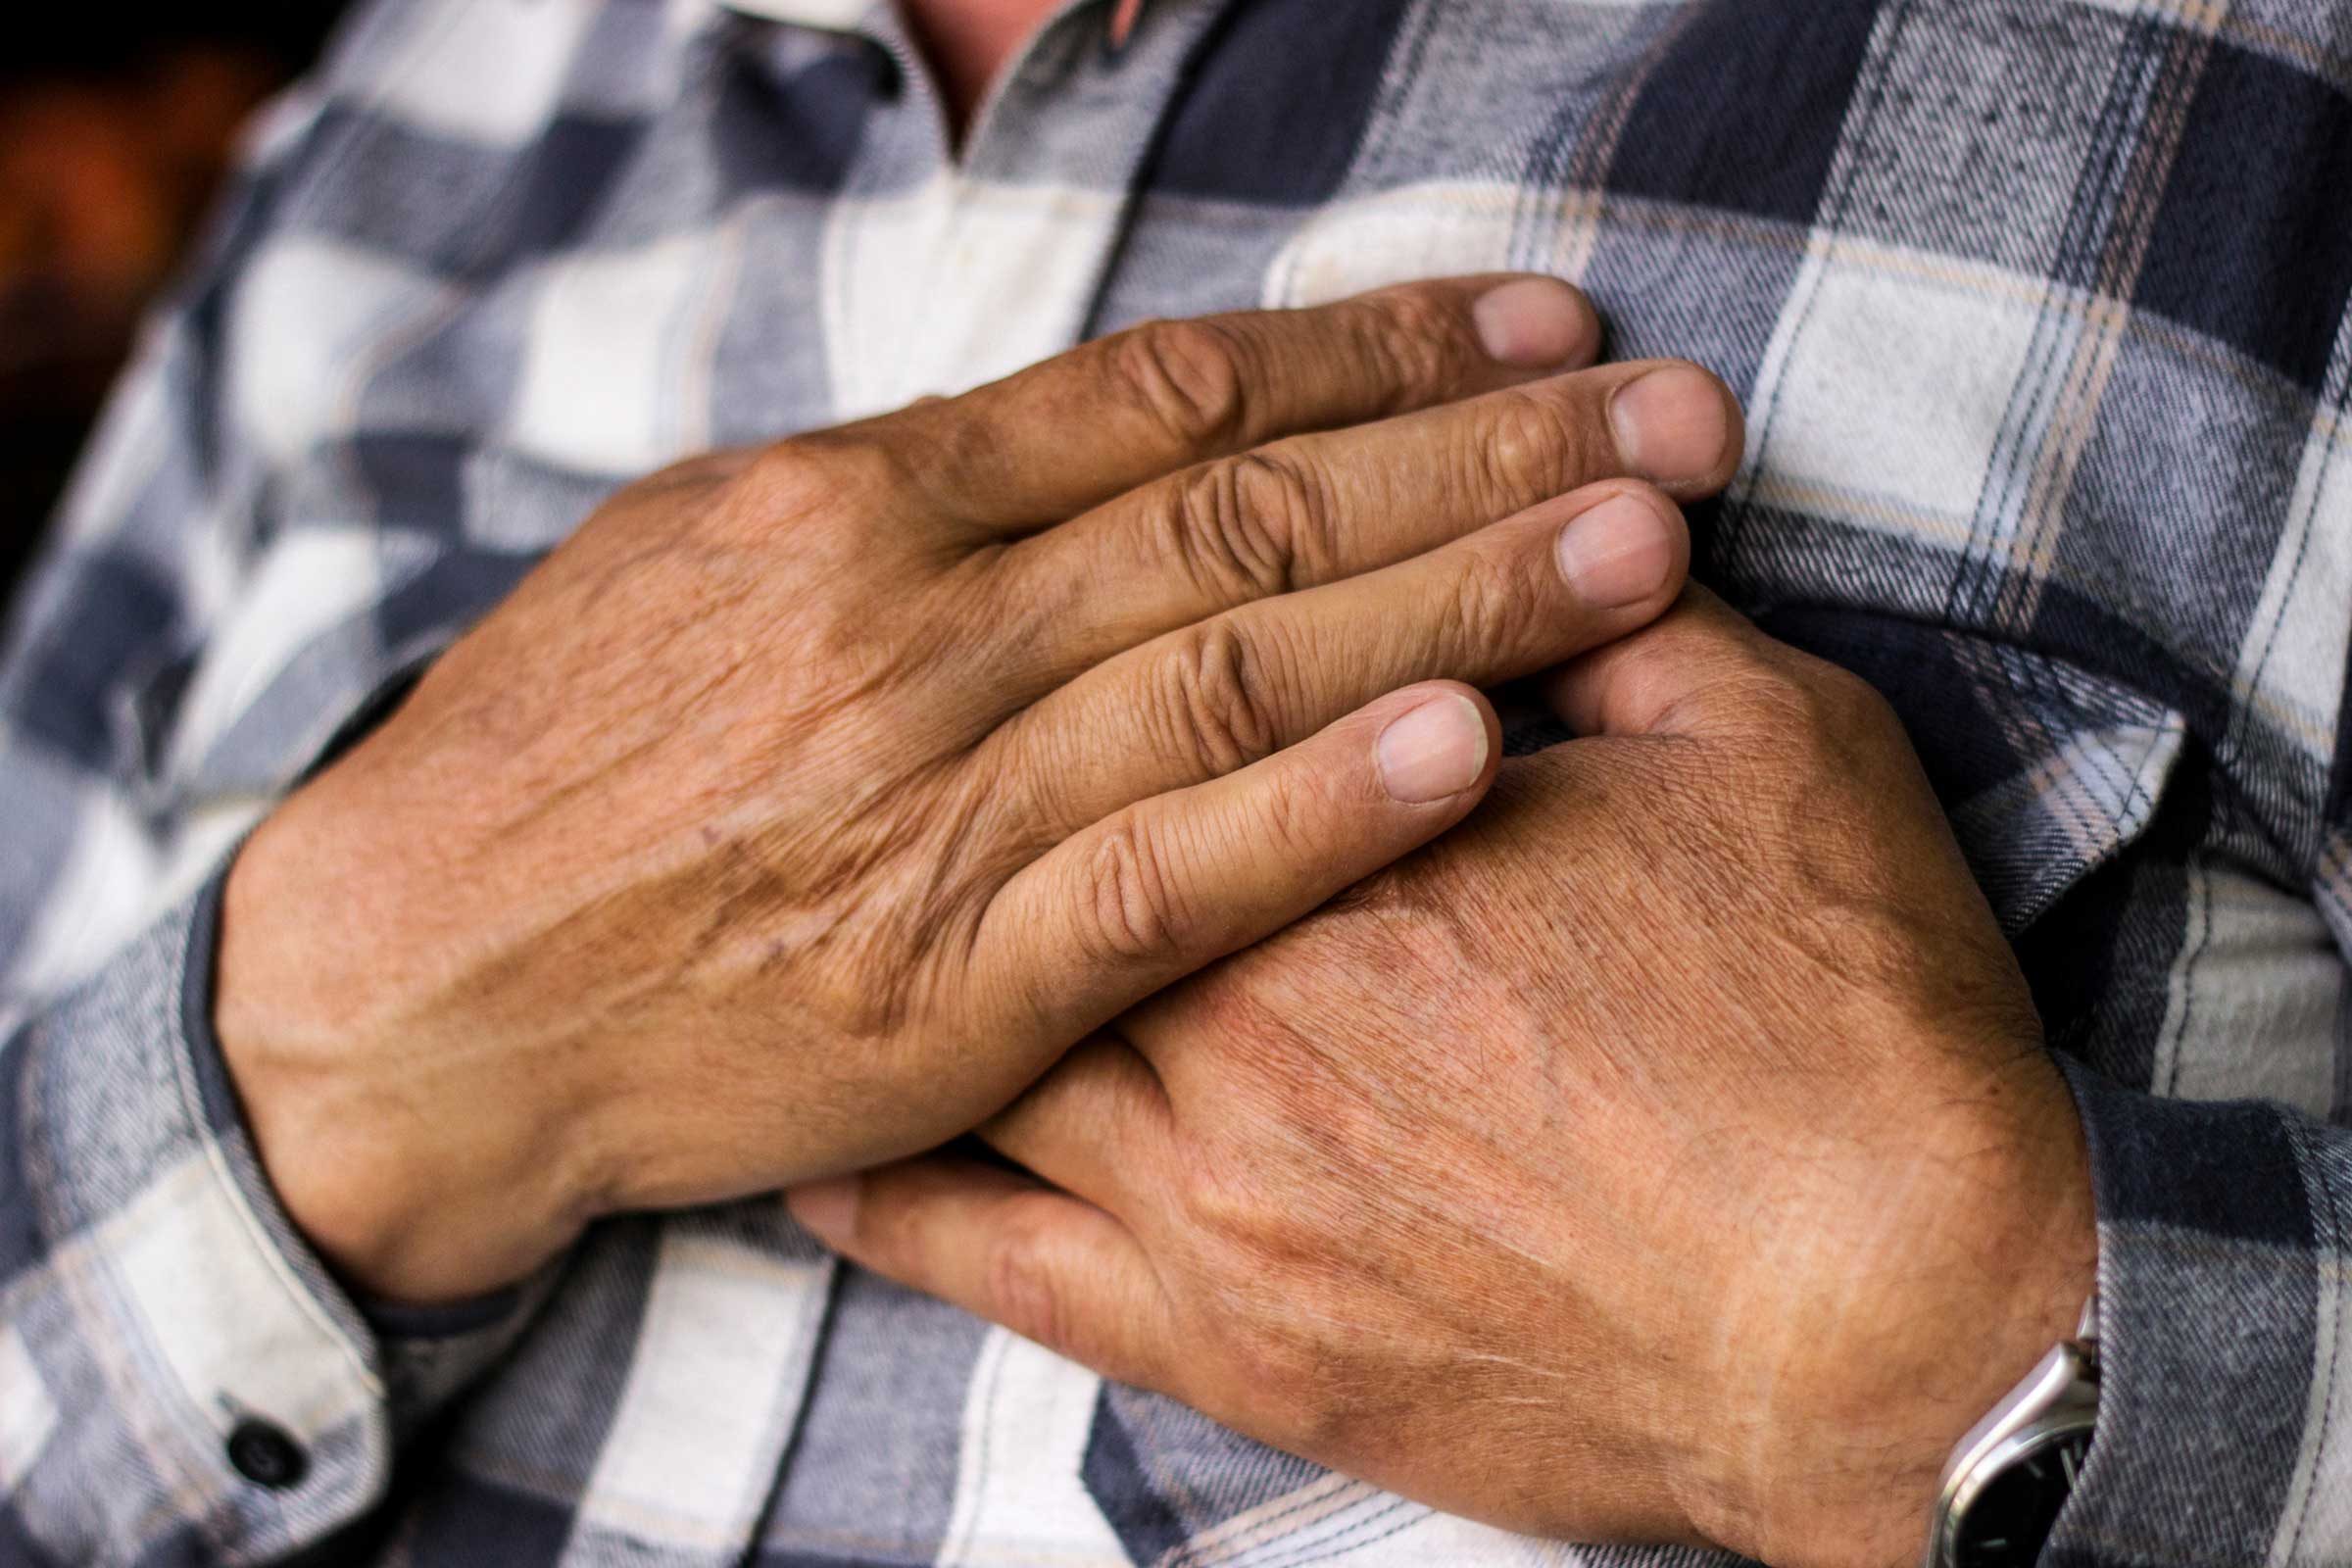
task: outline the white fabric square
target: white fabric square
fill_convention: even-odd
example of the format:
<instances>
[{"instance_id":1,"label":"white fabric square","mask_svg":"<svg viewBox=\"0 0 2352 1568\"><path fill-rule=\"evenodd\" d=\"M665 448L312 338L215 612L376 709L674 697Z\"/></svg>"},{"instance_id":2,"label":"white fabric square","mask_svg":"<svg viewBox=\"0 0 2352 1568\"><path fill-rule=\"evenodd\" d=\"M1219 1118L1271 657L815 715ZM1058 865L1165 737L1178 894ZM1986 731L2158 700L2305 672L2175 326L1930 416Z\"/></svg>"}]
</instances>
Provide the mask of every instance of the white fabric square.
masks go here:
<instances>
[{"instance_id":1,"label":"white fabric square","mask_svg":"<svg viewBox=\"0 0 2352 1568\"><path fill-rule=\"evenodd\" d=\"M230 407L263 453L281 464L299 458L319 440L347 433L356 425L359 391L371 376L381 344L444 297L443 285L372 252L308 237L280 240L256 258L236 293L229 326Z\"/></svg>"},{"instance_id":2,"label":"white fabric square","mask_svg":"<svg viewBox=\"0 0 2352 1568\"><path fill-rule=\"evenodd\" d=\"M444 0L417 12L402 48L383 72L381 109L416 127L454 138L500 146L516 144L530 137L553 114L571 59L595 10L588 0Z\"/></svg>"},{"instance_id":3,"label":"white fabric square","mask_svg":"<svg viewBox=\"0 0 2352 1568\"><path fill-rule=\"evenodd\" d=\"M2292 737L2323 765L2330 756L2346 676L2345 647L2352 644L2352 430L2330 410L2325 411L2304 452L2289 509L2235 673L2234 697Z\"/></svg>"},{"instance_id":4,"label":"white fabric square","mask_svg":"<svg viewBox=\"0 0 2352 1568\"><path fill-rule=\"evenodd\" d=\"M16 1493L38 1459L58 1423L59 1413L20 1333L14 1327L0 1326L0 1497Z\"/></svg>"},{"instance_id":5,"label":"white fabric square","mask_svg":"<svg viewBox=\"0 0 2352 1568\"><path fill-rule=\"evenodd\" d=\"M431 548L425 543L356 525L296 528L280 536L262 561L236 607L216 633L188 687L173 737L170 770L175 775L201 758L246 710L294 657L317 636L377 604L393 575L384 569L389 563L420 564ZM320 714L322 729L337 721L337 714Z\"/></svg>"},{"instance_id":6,"label":"white fabric square","mask_svg":"<svg viewBox=\"0 0 2352 1568\"><path fill-rule=\"evenodd\" d=\"M5 751L14 788L73 789L78 797L71 847L30 920L6 978L27 996L55 995L84 978L146 923L150 905L124 891L151 888L158 866L158 847L140 813L122 793L74 779L37 745L10 745ZM57 777L35 777L34 768Z\"/></svg>"},{"instance_id":7,"label":"white fabric square","mask_svg":"<svg viewBox=\"0 0 2352 1568\"><path fill-rule=\"evenodd\" d=\"M1512 267L1514 235L1524 219L1525 197L1511 188L1485 181L1426 181L1371 196L1334 203L1311 215L1269 269L1262 302L1268 309L1318 305L1400 282L1503 270Z\"/></svg>"},{"instance_id":8,"label":"white fabric square","mask_svg":"<svg viewBox=\"0 0 2352 1568\"><path fill-rule=\"evenodd\" d=\"M666 1226L627 1377L584 1497L580 1525L565 1562L607 1560L600 1531L729 1552L747 1542L799 1408L814 1335L830 1288L831 1261L783 1259L723 1236L695 1233L684 1220Z\"/></svg>"},{"instance_id":9,"label":"white fabric square","mask_svg":"<svg viewBox=\"0 0 2352 1568\"><path fill-rule=\"evenodd\" d=\"M938 1563L941 1568L1006 1568L1049 1561L1074 1568L1125 1564L1128 1556L1086 1487L1082 1469L1102 1384L1096 1374L1001 1328L992 1328L976 1361L966 1397L956 1502Z\"/></svg>"},{"instance_id":10,"label":"white fabric square","mask_svg":"<svg viewBox=\"0 0 2352 1568\"><path fill-rule=\"evenodd\" d=\"M581 254L549 267L540 277L529 320L525 362L508 439L524 454L581 471L634 477L709 445L711 354L733 272L734 247L717 234L688 234L665 239L636 250Z\"/></svg>"},{"instance_id":11,"label":"white fabric square","mask_svg":"<svg viewBox=\"0 0 2352 1568\"><path fill-rule=\"evenodd\" d=\"M1927 534L1948 545L1963 539L1984 493L2038 319L2042 287L1996 270L1902 251L1841 241L1810 255L1764 368L1751 412L1751 457L1760 457L1759 490L1896 532Z\"/></svg>"},{"instance_id":12,"label":"white fabric square","mask_svg":"<svg viewBox=\"0 0 2352 1568\"><path fill-rule=\"evenodd\" d=\"M365 1414L383 1395L357 1348L337 1331L247 1211L217 1150L208 1147L162 1176L84 1242L80 1266L115 1284L137 1313L148 1342L179 1386L188 1409L204 1421L222 1426L239 1410L251 1410L290 1430L298 1439L313 1440Z\"/></svg>"},{"instance_id":13,"label":"white fabric square","mask_svg":"<svg viewBox=\"0 0 2352 1568\"><path fill-rule=\"evenodd\" d=\"M1121 207L1113 195L1061 187L972 184L950 172L898 199L836 203L825 235L826 344L837 416L846 420L895 409L926 394L952 395L1062 352L1077 340Z\"/></svg>"}]
</instances>

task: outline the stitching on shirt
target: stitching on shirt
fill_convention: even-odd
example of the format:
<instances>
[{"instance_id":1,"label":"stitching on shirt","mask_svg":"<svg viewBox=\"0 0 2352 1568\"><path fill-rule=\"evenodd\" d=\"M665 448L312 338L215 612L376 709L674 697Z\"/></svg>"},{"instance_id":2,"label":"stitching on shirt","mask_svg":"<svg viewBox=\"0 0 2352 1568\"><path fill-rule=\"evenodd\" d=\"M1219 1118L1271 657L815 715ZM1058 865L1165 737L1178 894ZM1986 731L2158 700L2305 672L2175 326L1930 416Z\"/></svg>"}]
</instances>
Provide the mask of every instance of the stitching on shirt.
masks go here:
<instances>
[{"instance_id":1,"label":"stitching on shirt","mask_svg":"<svg viewBox=\"0 0 2352 1568\"><path fill-rule=\"evenodd\" d=\"M1282 1494L1289 1499L1272 1513L1251 1519L1245 1529L1250 1533L1262 1533L1300 1512L1331 1499L1334 1493L1349 1487L1363 1485L1331 1471L1290 1494ZM1214 1545L1204 1546L1193 1539L1174 1549L1163 1568L1200 1568L1218 1559L1212 1554L1220 1548ZM1249 1509L1211 1525L1211 1532L1224 1532L1233 1526L1234 1520L1249 1515ZM1252 1547L1246 1544L1225 1561L1245 1561ZM1269 1547L1281 1545L1280 1538L1260 1544Z\"/></svg>"},{"instance_id":2,"label":"stitching on shirt","mask_svg":"<svg viewBox=\"0 0 2352 1568\"><path fill-rule=\"evenodd\" d=\"M2289 1547L2289 1562L2299 1557L2315 1501L2321 1492L2318 1464L2325 1454L2342 1388L2336 1372L2346 1329L2341 1321L2345 1294L2340 1283L2330 1288L2325 1269L2314 1269L2315 1294L2333 1288L2339 1321L2328 1347L2326 1365L2320 1374L2328 1389L2312 1449L2313 1472L2306 1487L2304 1501ZM2312 1186L2328 1197L2328 1246L2326 1255L2341 1257L2347 1242L2346 1231L2331 1184L2327 1182L2325 1166L2308 1148L2308 1136L2290 1120L2286 1123L2290 1141Z\"/></svg>"},{"instance_id":3,"label":"stitching on shirt","mask_svg":"<svg viewBox=\"0 0 2352 1568\"><path fill-rule=\"evenodd\" d=\"M1401 1498L1393 1498L1370 1513L1342 1528L1330 1537L1305 1543L1296 1540L1268 1542L1260 1554L1241 1558L1244 1568L1295 1568L1383 1541L1428 1516L1428 1510ZM1390 1530L1366 1540L1349 1540L1393 1517L1400 1509L1412 1509L1412 1516Z\"/></svg>"}]
</instances>

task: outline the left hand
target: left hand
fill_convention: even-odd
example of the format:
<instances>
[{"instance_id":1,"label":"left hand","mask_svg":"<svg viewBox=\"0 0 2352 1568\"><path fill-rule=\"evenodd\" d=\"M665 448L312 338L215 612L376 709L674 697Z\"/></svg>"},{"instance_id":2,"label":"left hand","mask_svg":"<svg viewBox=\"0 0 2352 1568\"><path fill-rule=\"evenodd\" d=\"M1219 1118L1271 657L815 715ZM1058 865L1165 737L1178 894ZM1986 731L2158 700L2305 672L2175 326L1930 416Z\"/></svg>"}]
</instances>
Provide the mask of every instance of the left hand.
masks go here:
<instances>
[{"instance_id":1,"label":"left hand","mask_svg":"<svg viewBox=\"0 0 2352 1568\"><path fill-rule=\"evenodd\" d=\"M795 1213L842 1252L1120 1379L1162 1391L1248 1434L1453 1512L1544 1536L1714 1544L1780 1565L1916 1563L1936 1476L1952 1444L2071 1329L2091 1282L2095 1246L2082 1134L2017 968L1891 710L1856 677L1781 645L1697 590L1666 620L1553 676L1548 695L1581 739L1508 764L1472 822L1341 903L1155 1000L1081 1049L982 1133L1048 1184L942 1155L794 1193Z\"/></svg>"}]
</instances>

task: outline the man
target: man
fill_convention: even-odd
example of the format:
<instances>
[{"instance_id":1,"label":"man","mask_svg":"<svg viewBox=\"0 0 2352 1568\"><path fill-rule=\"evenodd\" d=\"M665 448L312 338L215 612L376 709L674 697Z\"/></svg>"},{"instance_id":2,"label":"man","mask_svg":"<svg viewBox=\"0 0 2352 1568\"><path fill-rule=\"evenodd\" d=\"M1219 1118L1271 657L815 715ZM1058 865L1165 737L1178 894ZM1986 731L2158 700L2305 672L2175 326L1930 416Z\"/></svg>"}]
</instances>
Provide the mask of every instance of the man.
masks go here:
<instances>
[{"instance_id":1,"label":"man","mask_svg":"<svg viewBox=\"0 0 2352 1568\"><path fill-rule=\"evenodd\" d=\"M312 92L271 122L218 252L122 397L20 632L6 686L18 1026L8 1050L0 1541L26 1562L1498 1562L1736 1554L1811 1564L1946 1561L2322 1563L2352 1553L2344 955L2352 927L2344 692L2352 570L2340 448L2352 247L2326 205L2352 157L2352 14L2319 3L2162 16L2077 0L1308 3L910 7L469 1L367 12ZM1510 686L1512 758L1481 690Z\"/></svg>"}]
</instances>

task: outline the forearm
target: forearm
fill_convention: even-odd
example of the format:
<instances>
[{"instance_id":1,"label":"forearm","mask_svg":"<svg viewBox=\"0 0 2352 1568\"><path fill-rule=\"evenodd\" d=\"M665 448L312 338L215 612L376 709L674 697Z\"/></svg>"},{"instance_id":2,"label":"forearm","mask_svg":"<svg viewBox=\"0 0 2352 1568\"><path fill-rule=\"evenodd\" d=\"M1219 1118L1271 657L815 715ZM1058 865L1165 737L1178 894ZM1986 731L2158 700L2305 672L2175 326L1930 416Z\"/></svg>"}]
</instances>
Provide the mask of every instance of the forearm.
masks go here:
<instances>
[{"instance_id":1,"label":"forearm","mask_svg":"<svg viewBox=\"0 0 2352 1568\"><path fill-rule=\"evenodd\" d=\"M169 912L79 987L34 1013L0 1050L0 1099L8 1113L0 1150L0 1430L7 1438L0 1477L13 1517L61 1561L126 1562L191 1517L206 1517L222 1553L258 1560L304 1545L373 1505L388 1483L396 1438L419 1425L500 1351L525 1317L525 1298L430 1340L389 1341L370 1324L283 1214L249 1141L207 1024L215 893L212 887Z\"/></svg>"}]
</instances>

